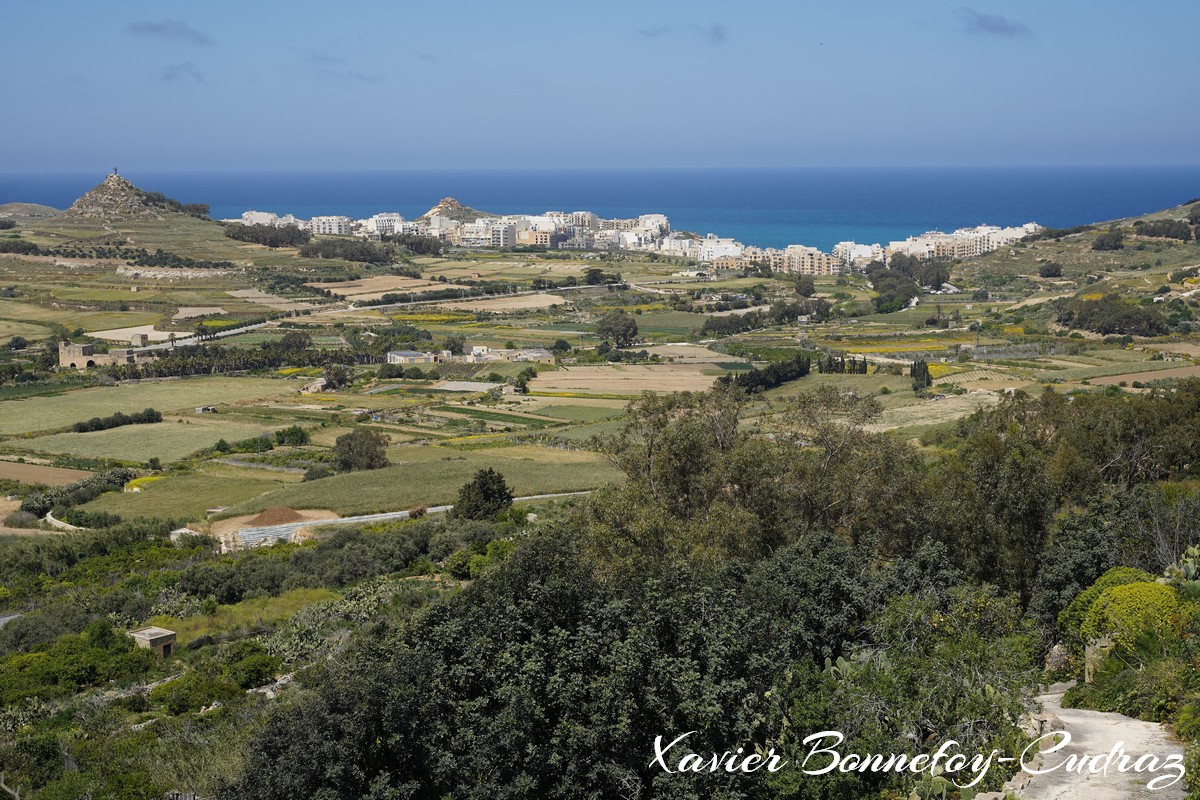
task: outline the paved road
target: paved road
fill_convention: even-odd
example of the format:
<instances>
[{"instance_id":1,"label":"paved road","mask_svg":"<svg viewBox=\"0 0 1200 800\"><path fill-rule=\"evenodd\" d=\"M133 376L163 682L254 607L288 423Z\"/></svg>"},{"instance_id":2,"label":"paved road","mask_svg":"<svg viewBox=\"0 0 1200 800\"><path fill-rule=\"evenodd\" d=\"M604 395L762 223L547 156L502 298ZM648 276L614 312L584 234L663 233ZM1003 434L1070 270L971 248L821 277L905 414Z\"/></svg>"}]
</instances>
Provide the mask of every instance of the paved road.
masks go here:
<instances>
[{"instance_id":1,"label":"paved road","mask_svg":"<svg viewBox=\"0 0 1200 800\"><path fill-rule=\"evenodd\" d=\"M1046 711L1059 717L1072 737L1070 744L1053 753L1044 754L1042 769L1064 764L1070 756L1103 756L1110 753L1120 742L1132 762L1145 755L1155 755L1160 761L1174 754L1182 754L1182 747L1168 735L1163 726L1113 713L1061 708L1061 698L1069 684L1056 684L1039 697ZM1018 795L1025 800L1127 800L1139 798L1154 798L1158 800L1182 800L1187 794L1182 780L1169 787L1152 790L1145 784L1157 775L1174 774L1165 769L1154 773L1118 772L1114 758L1107 772L1068 772L1061 767L1044 775L1033 775Z\"/></svg>"},{"instance_id":2,"label":"paved road","mask_svg":"<svg viewBox=\"0 0 1200 800\"><path fill-rule=\"evenodd\" d=\"M407 519L411 515L408 510L347 517L328 520L313 520L279 525L248 528L237 531L236 535L239 542L243 547L253 546L291 539L300 529L336 525L371 523ZM514 498L514 501L530 501L586 495L591 491L535 495ZM427 513L432 514L446 512L453 508L452 504L427 508Z\"/></svg>"}]
</instances>

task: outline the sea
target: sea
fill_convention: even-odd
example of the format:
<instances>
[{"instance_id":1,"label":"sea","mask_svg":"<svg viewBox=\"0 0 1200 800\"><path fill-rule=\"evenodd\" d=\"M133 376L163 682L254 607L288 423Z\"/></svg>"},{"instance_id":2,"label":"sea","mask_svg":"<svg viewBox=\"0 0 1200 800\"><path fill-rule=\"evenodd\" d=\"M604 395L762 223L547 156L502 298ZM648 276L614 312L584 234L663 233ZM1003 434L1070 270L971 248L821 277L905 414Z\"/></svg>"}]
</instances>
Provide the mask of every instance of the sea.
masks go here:
<instances>
[{"instance_id":1,"label":"sea","mask_svg":"<svg viewBox=\"0 0 1200 800\"><path fill-rule=\"evenodd\" d=\"M932 230L946 231L983 224L1010 226L1032 221L1051 227L1065 227L1152 212L1200 198L1200 165L1185 166L862 168L474 170L235 172L142 172L135 169L120 172L143 189L160 192L183 202L209 204L213 218L235 218L248 209L300 216L340 214L360 218L389 210L413 219L447 196L473 208L503 214L588 210L607 218L659 213L668 215L673 229L715 234L765 248L803 244L829 251L836 242L885 243ZM102 180L106 171L91 173L0 174L0 202L32 202L63 208Z\"/></svg>"}]
</instances>

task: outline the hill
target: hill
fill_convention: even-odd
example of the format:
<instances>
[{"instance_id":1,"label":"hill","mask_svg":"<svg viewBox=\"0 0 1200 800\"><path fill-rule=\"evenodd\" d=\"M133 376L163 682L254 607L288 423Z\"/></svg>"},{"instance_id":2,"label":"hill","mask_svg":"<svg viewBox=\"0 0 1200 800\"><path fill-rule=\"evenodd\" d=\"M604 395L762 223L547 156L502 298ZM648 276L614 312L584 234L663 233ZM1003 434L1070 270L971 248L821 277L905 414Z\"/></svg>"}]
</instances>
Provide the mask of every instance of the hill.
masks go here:
<instances>
[{"instance_id":1,"label":"hill","mask_svg":"<svg viewBox=\"0 0 1200 800\"><path fill-rule=\"evenodd\" d=\"M494 217L499 215L488 212L480 211L463 205L454 198L446 197L419 218L424 220L439 215L460 222L471 222L480 217Z\"/></svg>"},{"instance_id":2,"label":"hill","mask_svg":"<svg viewBox=\"0 0 1200 800\"><path fill-rule=\"evenodd\" d=\"M22 222L48 218L61 215L62 211L49 206L30 203L19 203L0 204L0 219Z\"/></svg>"},{"instance_id":3,"label":"hill","mask_svg":"<svg viewBox=\"0 0 1200 800\"><path fill-rule=\"evenodd\" d=\"M1091 275L1093 282L1112 279L1151 291L1164 283L1167 274L1200 264L1200 245L1194 237L1187 241L1144 234L1146 224L1168 220L1188 220L1198 205L1194 201L1179 206L1132 217L1093 223L1069 229L1044 231L1038 236L961 263L953 269L955 277L968 285L1013 286L1025 276L1037 276L1043 265L1051 263L1061 266L1063 279L1079 281L1079 289ZM1110 230L1119 231L1123 237L1122 247L1114 250L1097 250L1092 247L1097 237Z\"/></svg>"},{"instance_id":4,"label":"hill","mask_svg":"<svg viewBox=\"0 0 1200 800\"><path fill-rule=\"evenodd\" d=\"M146 192L115 172L108 175L103 182L77 199L66 212L69 216L114 221L142 218L164 219L167 215L178 214L199 217L207 216L208 206L200 204L186 205L159 193Z\"/></svg>"}]
</instances>

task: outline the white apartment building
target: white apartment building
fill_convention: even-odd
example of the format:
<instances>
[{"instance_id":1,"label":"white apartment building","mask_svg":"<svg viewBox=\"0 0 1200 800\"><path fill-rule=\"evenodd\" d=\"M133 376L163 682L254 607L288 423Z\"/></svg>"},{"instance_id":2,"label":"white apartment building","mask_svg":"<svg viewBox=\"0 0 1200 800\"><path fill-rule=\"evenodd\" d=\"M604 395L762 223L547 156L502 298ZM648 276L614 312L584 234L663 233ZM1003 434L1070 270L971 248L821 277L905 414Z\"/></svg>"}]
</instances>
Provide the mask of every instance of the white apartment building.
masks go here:
<instances>
[{"instance_id":1,"label":"white apartment building","mask_svg":"<svg viewBox=\"0 0 1200 800\"><path fill-rule=\"evenodd\" d=\"M832 254L839 259L845 266L856 269L862 269L873 261L883 262L885 258L884 248L879 244L861 244L851 241L846 241L837 243L832 250Z\"/></svg>"},{"instance_id":2,"label":"white apartment building","mask_svg":"<svg viewBox=\"0 0 1200 800\"><path fill-rule=\"evenodd\" d=\"M354 225L354 220L345 216L314 216L310 221L310 228L313 233L319 235L348 235L352 233Z\"/></svg>"},{"instance_id":3,"label":"white apartment building","mask_svg":"<svg viewBox=\"0 0 1200 800\"><path fill-rule=\"evenodd\" d=\"M359 226L370 232L382 235L392 235L400 232L399 228L405 221L402 215L397 212L382 212L374 215L368 219L359 221Z\"/></svg>"},{"instance_id":4,"label":"white apartment building","mask_svg":"<svg viewBox=\"0 0 1200 800\"><path fill-rule=\"evenodd\" d=\"M241 223L247 225L259 225L276 226L279 222L279 218L275 213L250 210L245 212L241 216Z\"/></svg>"},{"instance_id":5,"label":"white apartment building","mask_svg":"<svg viewBox=\"0 0 1200 800\"><path fill-rule=\"evenodd\" d=\"M576 211L567 215L569 224L571 227L587 230L595 230L600 228L600 218L595 213L588 211Z\"/></svg>"},{"instance_id":6,"label":"white apartment building","mask_svg":"<svg viewBox=\"0 0 1200 800\"><path fill-rule=\"evenodd\" d=\"M464 223L459 230L458 243L465 247L487 247L491 245L491 226L486 220L480 219L474 222Z\"/></svg>"},{"instance_id":7,"label":"white apartment building","mask_svg":"<svg viewBox=\"0 0 1200 800\"><path fill-rule=\"evenodd\" d=\"M823 275L838 274L844 270L844 265L840 259L816 248L800 245L789 245L783 252L783 264L782 271L800 274Z\"/></svg>"},{"instance_id":8,"label":"white apartment building","mask_svg":"<svg viewBox=\"0 0 1200 800\"><path fill-rule=\"evenodd\" d=\"M516 238L519 226L515 223L511 222L495 222L490 225L489 231L490 233L490 246L494 248L511 247L516 244Z\"/></svg>"},{"instance_id":9,"label":"white apartment building","mask_svg":"<svg viewBox=\"0 0 1200 800\"><path fill-rule=\"evenodd\" d=\"M710 232L703 239L699 240L696 259L703 262L711 262L723 257L739 257L745 248L741 243L729 238L718 237Z\"/></svg>"},{"instance_id":10,"label":"white apartment building","mask_svg":"<svg viewBox=\"0 0 1200 800\"><path fill-rule=\"evenodd\" d=\"M649 238L658 239L670 232L670 225L667 216L660 214L648 214L639 216L637 230L646 234Z\"/></svg>"},{"instance_id":11,"label":"white apartment building","mask_svg":"<svg viewBox=\"0 0 1200 800\"><path fill-rule=\"evenodd\" d=\"M671 256L693 259L697 258L699 250L699 240L682 234L672 234L660 240L658 246L658 251Z\"/></svg>"}]
</instances>

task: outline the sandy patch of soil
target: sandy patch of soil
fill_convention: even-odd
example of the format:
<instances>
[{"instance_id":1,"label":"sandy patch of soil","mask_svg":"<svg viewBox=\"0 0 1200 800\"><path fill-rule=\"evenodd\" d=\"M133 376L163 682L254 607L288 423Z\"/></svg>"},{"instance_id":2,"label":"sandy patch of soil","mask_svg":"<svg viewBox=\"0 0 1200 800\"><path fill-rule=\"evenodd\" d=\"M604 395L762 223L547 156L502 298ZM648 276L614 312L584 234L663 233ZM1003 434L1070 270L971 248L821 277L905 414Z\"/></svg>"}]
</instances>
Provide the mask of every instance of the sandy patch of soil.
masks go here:
<instances>
[{"instance_id":1,"label":"sandy patch of soil","mask_svg":"<svg viewBox=\"0 0 1200 800\"><path fill-rule=\"evenodd\" d=\"M60 468L35 464L0 460L0 479L16 480L28 484L44 484L50 486L57 486L66 485L90 477L93 473L82 470Z\"/></svg>"},{"instance_id":2,"label":"sandy patch of soil","mask_svg":"<svg viewBox=\"0 0 1200 800\"><path fill-rule=\"evenodd\" d=\"M566 303L565 299L561 296L546 294L535 294L510 297L503 297L469 301L439 303L441 307L466 310L485 311L502 311L539 309Z\"/></svg>"}]
</instances>

